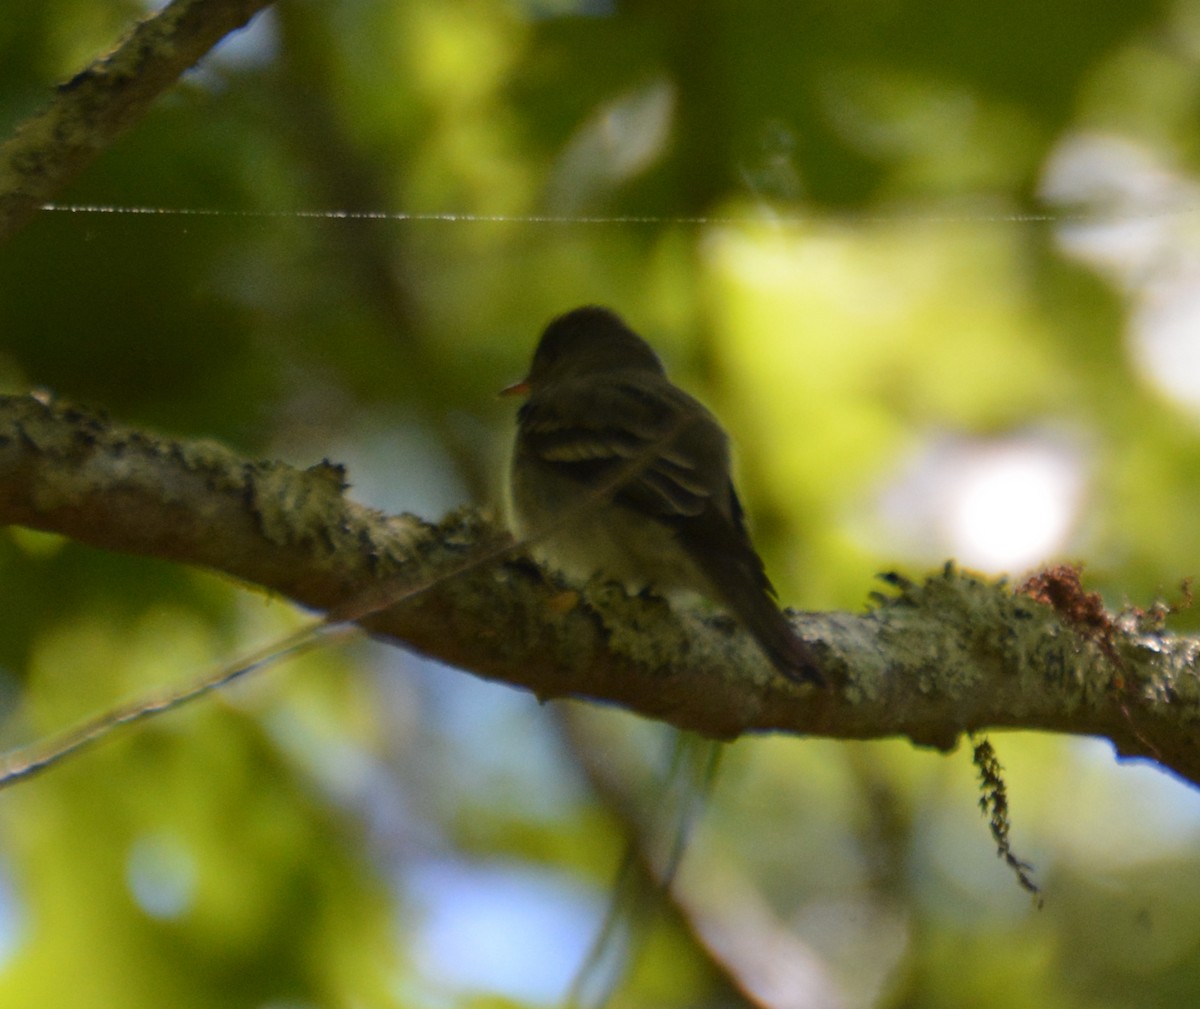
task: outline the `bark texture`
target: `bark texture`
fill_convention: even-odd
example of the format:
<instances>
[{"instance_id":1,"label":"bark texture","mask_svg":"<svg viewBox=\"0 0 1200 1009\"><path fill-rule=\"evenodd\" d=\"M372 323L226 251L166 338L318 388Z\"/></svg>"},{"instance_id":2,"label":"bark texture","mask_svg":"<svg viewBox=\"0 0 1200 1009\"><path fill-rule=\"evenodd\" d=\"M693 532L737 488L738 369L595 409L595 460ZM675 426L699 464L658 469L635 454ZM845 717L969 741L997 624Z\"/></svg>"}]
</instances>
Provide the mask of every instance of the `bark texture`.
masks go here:
<instances>
[{"instance_id":1,"label":"bark texture","mask_svg":"<svg viewBox=\"0 0 1200 1009\"><path fill-rule=\"evenodd\" d=\"M347 499L342 468L325 462L303 471L278 462L249 461L214 443L172 441L110 423L89 412L28 397L0 397L0 521L57 533L93 546L211 568L294 600L334 621L355 620L370 632L481 676L530 690L543 699L571 696L605 701L718 739L769 731L846 738L908 737L918 744L951 749L965 731L1005 727L1105 736L1125 755L1153 759L1193 783L1200 783L1200 641L1166 633L1159 614L1108 615L1070 569L1055 569L1019 589L947 566L918 583L891 574L868 612L797 614L796 628L822 655L834 689L799 688L776 674L749 637L722 617L675 609L662 599L628 596L619 586L598 580L575 586L542 571L514 550L506 531L478 512L462 509L434 524L412 516L386 516Z\"/></svg>"}]
</instances>

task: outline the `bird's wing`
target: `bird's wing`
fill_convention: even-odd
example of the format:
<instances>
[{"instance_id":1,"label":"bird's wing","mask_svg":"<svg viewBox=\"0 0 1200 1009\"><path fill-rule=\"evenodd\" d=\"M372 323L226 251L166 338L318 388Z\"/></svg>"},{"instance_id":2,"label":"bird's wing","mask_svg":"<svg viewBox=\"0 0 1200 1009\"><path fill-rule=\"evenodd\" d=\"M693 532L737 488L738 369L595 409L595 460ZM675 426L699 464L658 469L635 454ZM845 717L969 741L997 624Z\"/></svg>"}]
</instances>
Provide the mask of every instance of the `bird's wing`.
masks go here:
<instances>
[{"instance_id":1,"label":"bird's wing","mask_svg":"<svg viewBox=\"0 0 1200 1009\"><path fill-rule=\"evenodd\" d=\"M610 492L618 502L666 523L698 516L718 502L722 504L729 475L725 436L705 409L681 391L665 382L649 388L643 383L614 378L609 381L580 383L549 400L534 396L523 407L519 418L523 450L545 467L595 487L602 487L606 479L615 482Z\"/></svg>"}]
</instances>

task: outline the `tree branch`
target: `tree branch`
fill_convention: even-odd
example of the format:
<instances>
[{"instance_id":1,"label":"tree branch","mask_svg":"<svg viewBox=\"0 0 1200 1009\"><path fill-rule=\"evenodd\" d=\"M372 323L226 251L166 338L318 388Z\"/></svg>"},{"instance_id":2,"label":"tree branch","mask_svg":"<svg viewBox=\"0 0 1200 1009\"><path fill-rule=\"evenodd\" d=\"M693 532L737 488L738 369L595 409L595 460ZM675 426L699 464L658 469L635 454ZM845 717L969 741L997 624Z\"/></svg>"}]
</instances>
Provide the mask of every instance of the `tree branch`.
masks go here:
<instances>
[{"instance_id":1,"label":"tree branch","mask_svg":"<svg viewBox=\"0 0 1200 1009\"><path fill-rule=\"evenodd\" d=\"M542 699L574 695L604 701L720 739L767 730L855 739L904 735L921 745L950 749L964 731L1006 727L1105 736L1125 755L1152 758L1194 784L1200 783L1200 641L1166 634L1143 619L1099 614L1063 573L1024 592L948 567L919 585L890 575L891 591L867 614L828 613L799 615L796 626L823 654L837 689L825 692L794 685L776 675L748 636L721 617L674 609L662 599L630 596L609 582L569 585L504 552L509 534L478 513L463 509L435 525L411 516L385 516L346 499L343 470L326 462L303 472L278 462L250 462L213 442L173 442L108 423L90 413L25 397L0 397L0 522L56 532L93 546L210 567L335 616L357 616L366 630L485 677L531 690Z\"/></svg>"},{"instance_id":2,"label":"tree branch","mask_svg":"<svg viewBox=\"0 0 1200 1009\"><path fill-rule=\"evenodd\" d=\"M151 103L227 34L244 26L257 12L270 4L271 0L176 0L139 23L110 53L99 57L73 78L60 86L50 105L24 122L0 149L0 244L12 236L35 212L81 172L122 133L141 119Z\"/></svg>"},{"instance_id":3,"label":"tree branch","mask_svg":"<svg viewBox=\"0 0 1200 1009\"><path fill-rule=\"evenodd\" d=\"M682 773L679 780L659 782L652 809L638 802L630 768L612 760L611 749L590 735L580 707L563 706L556 721L563 744L605 810L617 822L629 845L611 899L629 898L629 888L622 888L626 867L635 874L643 902L657 890L665 920L687 938L697 959L705 965L718 992L708 1001L745 1009L786 1003L791 1006L841 1006L845 1001L817 954L774 917L766 902L748 879L740 879L731 859L710 857L697 866L688 836L680 839L688 845L687 870L663 887L662 875L675 834L683 825L666 811L678 806L681 787L691 800L709 803L712 781L702 784L694 774ZM627 916L626 927L637 927L637 913L646 913L646 905L636 900L618 910ZM707 764L712 758L711 751L696 752L679 765ZM677 736L673 745L686 747L696 740ZM788 992L786 998L770 998L781 990Z\"/></svg>"}]
</instances>

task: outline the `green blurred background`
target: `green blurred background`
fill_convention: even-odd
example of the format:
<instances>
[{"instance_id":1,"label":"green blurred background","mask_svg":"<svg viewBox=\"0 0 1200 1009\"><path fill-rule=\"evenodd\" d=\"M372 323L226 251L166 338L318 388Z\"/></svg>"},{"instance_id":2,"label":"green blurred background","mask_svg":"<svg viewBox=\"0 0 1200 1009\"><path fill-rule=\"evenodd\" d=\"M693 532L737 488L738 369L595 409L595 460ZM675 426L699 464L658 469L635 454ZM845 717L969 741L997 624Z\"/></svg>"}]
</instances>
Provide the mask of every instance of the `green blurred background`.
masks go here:
<instances>
[{"instance_id":1,"label":"green blurred background","mask_svg":"<svg viewBox=\"0 0 1200 1009\"><path fill-rule=\"evenodd\" d=\"M208 58L61 198L63 203L192 211L188 215L44 211L0 253L0 387L47 389L129 423L308 466L325 457L347 464L358 501L433 518L462 502L495 505L512 411L494 392L521 376L541 324L587 301L615 306L664 353L674 377L716 409L736 438L743 498L783 600L800 607L861 609L885 568L917 576L947 560L1016 577L1049 560L1078 560L1112 607L1173 596L1200 564L1200 0L1115 4L1036 0L987 5L934 0L604 2L599 0L307 0L279 5ZM619 713L551 705L390 649L362 643L295 661L139 729L0 797L0 1007L424 1007L556 1005L598 922L623 841L618 819L588 784L588 765L617 767L644 809L653 808L662 730ZM1150 766L1119 765L1104 742L1007 733L993 738L1008 772L1015 844L1046 893L1040 913L993 855L966 752L943 756L900 742L746 739L733 748L680 880L697 926L757 1004L782 1007L1174 1007L1200 1004L1200 806L1195 791ZM304 621L289 605L214 576L10 529L0 536L0 741L10 747L260 646ZM0 135L7 132L150 5L109 0L8 0L0 26ZM683 929L659 927L618 1005L739 1005ZM415 215L374 221L312 215L324 210Z\"/></svg>"}]
</instances>

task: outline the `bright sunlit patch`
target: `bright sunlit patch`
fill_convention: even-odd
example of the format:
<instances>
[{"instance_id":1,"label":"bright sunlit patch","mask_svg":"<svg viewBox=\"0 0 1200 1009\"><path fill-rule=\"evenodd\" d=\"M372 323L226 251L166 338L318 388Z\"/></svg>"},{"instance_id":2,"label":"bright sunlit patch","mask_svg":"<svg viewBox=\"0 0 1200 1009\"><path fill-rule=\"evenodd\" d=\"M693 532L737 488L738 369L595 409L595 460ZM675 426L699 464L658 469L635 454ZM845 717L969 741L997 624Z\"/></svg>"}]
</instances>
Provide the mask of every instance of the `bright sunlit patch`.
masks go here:
<instances>
[{"instance_id":1,"label":"bright sunlit patch","mask_svg":"<svg viewBox=\"0 0 1200 1009\"><path fill-rule=\"evenodd\" d=\"M138 905L151 917L162 919L175 919L186 913L193 904L196 886L197 868L193 852L180 840L172 834L152 834L137 839L131 847L126 862L126 876L127 884Z\"/></svg>"},{"instance_id":2,"label":"bright sunlit patch","mask_svg":"<svg viewBox=\"0 0 1200 1009\"><path fill-rule=\"evenodd\" d=\"M1142 372L1171 398L1196 416L1200 416L1200 248L1197 248L1198 258L1188 273L1168 278L1155 289L1145 292L1134 315L1129 344L1136 364Z\"/></svg>"},{"instance_id":3,"label":"bright sunlit patch","mask_svg":"<svg viewBox=\"0 0 1200 1009\"><path fill-rule=\"evenodd\" d=\"M1166 395L1196 416L1200 416L1200 246L1200 227L1194 210L1200 205L1200 183L1164 164L1160 152L1122 137L1084 134L1066 138L1048 164L1042 191L1050 201L1088 208L1080 221L1068 221L1059 226L1058 237L1065 250L1117 282L1131 301L1129 351L1135 367Z\"/></svg>"},{"instance_id":4,"label":"bright sunlit patch","mask_svg":"<svg viewBox=\"0 0 1200 1009\"><path fill-rule=\"evenodd\" d=\"M462 110L480 104L498 86L506 70L522 51L520 27L512 20L496 14L489 14L486 7L469 8L453 4L412 5L411 18L406 20L406 30L413 32L411 73L417 86L444 109L455 108Z\"/></svg>"},{"instance_id":5,"label":"bright sunlit patch","mask_svg":"<svg viewBox=\"0 0 1200 1009\"><path fill-rule=\"evenodd\" d=\"M1055 552L1069 528L1078 494L1078 476L1059 456L1036 445L1015 443L983 448L968 458L951 494L947 526L954 553L966 563L994 570L1020 569L1039 562Z\"/></svg>"},{"instance_id":6,"label":"bright sunlit patch","mask_svg":"<svg viewBox=\"0 0 1200 1009\"><path fill-rule=\"evenodd\" d=\"M945 438L936 440L921 453L905 475L888 489L881 506L886 522L925 551L947 551L964 565L992 572L1018 572L1049 559L1062 550L1077 513L1084 483L1082 455L1077 446L1051 436L1025 435L999 441L969 441Z\"/></svg>"},{"instance_id":7,"label":"bright sunlit patch","mask_svg":"<svg viewBox=\"0 0 1200 1009\"><path fill-rule=\"evenodd\" d=\"M280 50L279 29L274 12L268 9L259 12L245 27L226 36L212 51L211 58L227 67L249 69L266 66L273 62Z\"/></svg>"},{"instance_id":8,"label":"bright sunlit patch","mask_svg":"<svg viewBox=\"0 0 1200 1009\"><path fill-rule=\"evenodd\" d=\"M526 1003L555 1004L561 999L582 959L602 913L601 903L568 878L517 863L481 865L438 861L415 867L405 882L424 912L414 953L424 973L436 984L458 991L484 991Z\"/></svg>"},{"instance_id":9,"label":"bright sunlit patch","mask_svg":"<svg viewBox=\"0 0 1200 1009\"><path fill-rule=\"evenodd\" d=\"M1071 738L1059 785L1060 793L1053 798L1056 814L1042 822L1041 829L1053 832L1057 849L1072 860L1106 871L1126 871L1133 865L1186 857L1200 839L1200 794L1186 786L1149 760L1139 764L1127 762L1115 772L1112 744L1105 739Z\"/></svg>"},{"instance_id":10,"label":"bright sunlit patch","mask_svg":"<svg viewBox=\"0 0 1200 1009\"><path fill-rule=\"evenodd\" d=\"M437 439L432 432L411 417L363 413L354 424L354 436L334 443L329 449L330 457L341 461L352 476L356 501L390 512L411 512L422 515L440 514L460 504L469 494L451 467L446 465L444 454L436 449Z\"/></svg>"},{"instance_id":11,"label":"bright sunlit patch","mask_svg":"<svg viewBox=\"0 0 1200 1009\"><path fill-rule=\"evenodd\" d=\"M404 656L393 648L381 650L383 681L398 681L401 665L406 676L416 681L422 697L423 725L430 743L444 748L439 759L443 767L438 786L442 801L468 807L492 803L525 820L555 821L581 801L582 791L578 778L563 766L561 744L555 732L547 730L544 712L533 698L516 691L496 691L493 685L471 677L447 676L447 667L433 661ZM395 663L395 670L389 675L388 665Z\"/></svg>"}]
</instances>

